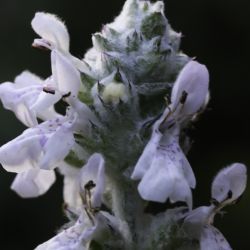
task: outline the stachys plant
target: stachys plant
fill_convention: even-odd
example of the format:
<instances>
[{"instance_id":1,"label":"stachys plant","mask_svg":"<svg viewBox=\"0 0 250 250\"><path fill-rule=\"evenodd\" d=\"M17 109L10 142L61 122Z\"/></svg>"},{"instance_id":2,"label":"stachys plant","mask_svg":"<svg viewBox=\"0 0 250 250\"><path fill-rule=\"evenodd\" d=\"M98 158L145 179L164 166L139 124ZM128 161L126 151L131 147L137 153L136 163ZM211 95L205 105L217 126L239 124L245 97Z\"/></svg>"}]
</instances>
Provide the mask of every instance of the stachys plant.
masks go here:
<instances>
[{"instance_id":1,"label":"stachys plant","mask_svg":"<svg viewBox=\"0 0 250 250\"><path fill-rule=\"evenodd\" d=\"M242 164L236 163L220 171L212 183L211 205L193 209L192 189L196 187L196 180L192 169L186 157L190 144L184 129L192 124L206 107L209 99L209 74L206 67L181 52L180 47L181 34L173 30L164 14L164 4L161 0L156 2L133 0L127 0L120 15L111 23L104 26L101 32L92 35L93 46L80 60L69 53L69 34L63 22L57 16L47 13L37 12L31 24L34 31L41 37L34 40L33 46L51 51L51 76L44 80L26 70L17 77L14 82L6 82L0 85L0 97L5 108L13 111L18 119L28 127L20 136L0 148L0 162L7 171L17 173L11 188L24 198L36 197L45 193L55 181L55 170L64 175L64 193L65 211L69 221L54 238L38 246L36 250L56 250L111 249L118 250L213 249L231 249L224 237L212 224L214 216L225 206L234 203L242 194L246 186L246 167ZM157 203L171 203L171 208L157 212ZM54 106L59 102L64 102L68 108L57 110ZM174 205L182 203L180 207Z\"/></svg>"}]
</instances>

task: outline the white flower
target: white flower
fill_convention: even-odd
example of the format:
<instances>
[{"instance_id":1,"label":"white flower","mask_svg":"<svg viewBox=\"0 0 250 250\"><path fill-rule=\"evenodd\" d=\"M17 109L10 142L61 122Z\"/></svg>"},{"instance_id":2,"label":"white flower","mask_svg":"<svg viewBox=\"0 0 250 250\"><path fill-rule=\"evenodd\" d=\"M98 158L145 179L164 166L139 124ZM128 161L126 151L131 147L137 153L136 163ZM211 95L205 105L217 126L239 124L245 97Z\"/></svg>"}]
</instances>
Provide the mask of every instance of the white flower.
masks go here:
<instances>
[{"instance_id":1,"label":"white flower","mask_svg":"<svg viewBox=\"0 0 250 250\"><path fill-rule=\"evenodd\" d=\"M88 106L80 102L77 98L78 91L81 83L80 74L66 57L54 51L52 53L53 60L52 69L53 72L52 77L48 78L45 82L30 73L26 72L17 77L15 83L6 83L0 86L0 95L6 108L13 110L20 119L27 125L33 127L26 130L23 134L0 148L0 161L6 170L22 174L17 176L14 184L14 189L22 196L30 197L33 191L29 193L23 194L21 183L27 183L32 182L32 175L35 183L38 178L40 180L43 176L50 175L46 189L43 185L35 191L36 196L42 194L53 182L54 173L49 173L43 174L44 172L38 169L50 170L55 168L67 155L75 143L73 131L79 132L89 137L90 132L90 121L97 124L97 119ZM70 94L67 98L68 103L72 106L70 112L64 117L56 113L53 106L64 94ZM46 119L56 117L37 126L36 116ZM35 168L37 172L29 170ZM24 186L23 190L28 190Z\"/></svg>"},{"instance_id":2,"label":"white flower","mask_svg":"<svg viewBox=\"0 0 250 250\"><path fill-rule=\"evenodd\" d=\"M5 108L13 111L18 119L28 127L32 127L37 125L37 117L42 119L51 118L57 116L57 115L53 108L49 108L50 105L44 106L43 108L35 109L31 108L36 103L39 96L43 91L44 85L44 81L35 75L27 71L25 71L15 78L14 83L8 82L4 83L0 85L0 98L2 101ZM57 100L61 97L57 98L56 95L47 94L51 100L49 103L58 101Z\"/></svg>"},{"instance_id":3,"label":"white flower","mask_svg":"<svg viewBox=\"0 0 250 250\"><path fill-rule=\"evenodd\" d=\"M51 60L52 76L47 79L44 85L43 91L41 92L36 101L31 108L37 111L43 110L53 105L60 99L65 96L68 96L72 98L77 98L77 97L81 84L80 72L79 72L68 58L68 57L59 52L55 50L51 52ZM45 89L49 89L48 91Z\"/></svg>"},{"instance_id":4,"label":"white flower","mask_svg":"<svg viewBox=\"0 0 250 250\"><path fill-rule=\"evenodd\" d=\"M51 47L56 47L62 50L63 51L69 51L69 35L67 29L63 23L59 18L54 15L48 13L38 12L33 19L31 23L32 27L37 34L42 37L42 41L43 40L50 44Z\"/></svg>"},{"instance_id":5,"label":"white flower","mask_svg":"<svg viewBox=\"0 0 250 250\"><path fill-rule=\"evenodd\" d=\"M39 96L37 101L32 107L33 110L40 110L52 105L56 102L62 97L64 97L64 99L75 111L78 115L78 125L76 129L81 132L85 132L89 130L90 121L97 125L98 123L97 119L93 113L87 105L79 101L79 99L77 98L80 87L83 87L81 80L80 72L76 68L68 56L55 49L51 53L51 60L52 76L47 80L49 88L55 91L55 93L59 94L59 98L51 102L51 94L43 91Z\"/></svg>"},{"instance_id":6,"label":"white flower","mask_svg":"<svg viewBox=\"0 0 250 250\"><path fill-rule=\"evenodd\" d=\"M83 103L77 98L79 90L82 85L80 73L68 58L68 57L54 49L51 53L52 72L52 76L47 80L49 84L48 87L55 90L59 98L64 97L64 99L72 108L78 115L76 123L79 124L74 126L77 131L89 134L89 130L90 120L92 123L99 124L96 117L87 105ZM51 94L43 91L38 98L37 102L32 106L32 110L39 110L44 109L54 104L59 99L55 99L53 103L51 99Z\"/></svg>"},{"instance_id":7,"label":"white flower","mask_svg":"<svg viewBox=\"0 0 250 250\"><path fill-rule=\"evenodd\" d=\"M179 128L173 127L168 134L163 134L157 144L155 141L159 138L159 134L153 135L152 139L147 146L145 150L145 158L143 153L138 163L142 165L141 169L139 164L135 166L140 169L138 172L134 172L132 176L135 180L135 174L143 175L138 187L138 191L143 199L158 202L164 202L169 198L171 202L183 201L187 203L191 210L192 204L192 196L190 187L195 188L195 178L191 168L187 160L178 143L179 139ZM154 154L149 154L150 150ZM144 169L146 165L149 169ZM160 133L159 131L154 133ZM149 159L150 155L152 159ZM143 170L143 172L139 172Z\"/></svg>"},{"instance_id":8,"label":"white flower","mask_svg":"<svg viewBox=\"0 0 250 250\"><path fill-rule=\"evenodd\" d=\"M134 180L141 180L138 187L138 191L143 199L159 202L164 202L169 198L171 202L182 201L186 202L191 210L192 204L192 196L190 188L194 188L196 184L193 172L186 158L179 145L180 124L190 118L201 108L205 101L208 93L208 85L209 79L206 67L194 61L190 61L181 71L173 87L171 98L171 103L166 109L162 116L153 126L153 132L151 137L136 165L131 177Z\"/></svg>"},{"instance_id":9,"label":"white flower","mask_svg":"<svg viewBox=\"0 0 250 250\"><path fill-rule=\"evenodd\" d=\"M0 149L0 161L3 167L8 171L18 173L14 181L10 187L21 196L26 198L39 196L45 193L55 181L55 174L53 168L58 167L58 164L65 158L69 151L75 143L71 127L72 127L72 120L64 118L57 118L43 123L35 127L27 129L24 133L15 139L4 145Z\"/></svg>"},{"instance_id":10,"label":"white flower","mask_svg":"<svg viewBox=\"0 0 250 250\"><path fill-rule=\"evenodd\" d=\"M17 193L23 197L31 197L43 194L54 183L54 171L49 172L44 170L51 170L58 166L65 158L75 143L73 131L89 136L90 132L90 121L98 124L97 119L88 106L78 100L77 95L81 84L80 73L66 56L55 51L52 51L52 76L45 81L26 71L16 78L15 83L5 83L0 86L0 96L5 107L14 111L17 117L25 124L32 127L23 132L23 134L0 148L0 162L7 171L18 173L12 187ZM70 112L64 117L55 112L53 105L66 93L68 103L72 106ZM45 120L51 119L39 125L38 125L36 116Z\"/></svg>"},{"instance_id":11,"label":"white flower","mask_svg":"<svg viewBox=\"0 0 250 250\"><path fill-rule=\"evenodd\" d=\"M35 44L39 45L44 44L51 50L51 60L52 76L48 78L44 81L38 77L26 71L16 78L15 83L5 83L0 86L0 98L1 98L5 108L12 110L21 121L27 126L32 127L37 125L37 117L38 117L44 120L50 119L58 115L54 110L53 105L63 97L70 103L76 103L77 97L80 87L84 88L81 81L79 65L84 65L84 63L70 55L69 50L69 37L67 29L61 21L53 15L44 13L37 13L32 22L32 26L37 33L43 37L35 41ZM91 112L86 106L85 108L89 115Z\"/></svg>"},{"instance_id":12,"label":"white flower","mask_svg":"<svg viewBox=\"0 0 250 250\"><path fill-rule=\"evenodd\" d=\"M45 47L51 51L51 60L52 76L49 78L50 82L50 86L56 93L57 91L60 93L60 97L64 97L77 98L80 87L84 88L81 81L80 73L79 71L89 74L89 70L85 62L78 59L72 56L69 51L69 35L67 29L64 24L59 18L54 15L48 13L38 12L35 16L32 21L32 27L36 33L42 37L41 39L35 39L33 45L39 47ZM49 102L48 101L49 95L42 93L39 98L34 108L45 105ZM68 101L70 98L64 98Z\"/></svg>"},{"instance_id":13,"label":"white flower","mask_svg":"<svg viewBox=\"0 0 250 250\"><path fill-rule=\"evenodd\" d=\"M42 169L51 169L55 168L55 164L60 161L64 159L75 142L74 140L72 128L73 126L74 118L65 116L67 117L58 118L44 122L37 126L26 130L19 136L13 140L4 145L0 149L0 161L3 166L7 171L12 172L20 173L35 167L38 167Z\"/></svg>"},{"instance_id":14,"label":"white flower","mask_svg":"<svg viewBox=\"0 0 250 250\"><path fill-rule=\"evenodd\" d=\"M245 190L246 186L247 179L246 168L243 164L236 163L234 164L221 170L217 175L213 181L212 186L212 198L215 202L223 204L223 206L231 203L239 198Z\"/></svg>"},{"instance_id":15,"label":"white flower","mask_svg":"<svg viewBox=\"0 0 250 250\"><path fill-rule=\"evenodd\" d=\"M114 216L109 215L105 212L99 211L101 205L102 199L102 195L104 191L104 183L105 179L104 172L104 160L101 154L94 153L89 159L86 165L82 168L81 172L80 177L77 182L80 188L81 196L83 204L82 210L79 218L74 225L60 233L48 241L38 246L35 250L82 250L89 249L88 247L90 242L100 231L105 230L109 230L107 226L113 223Z\"/></svg>"},{"instance_id":16,"label":"white flower","mask_svg":"<svg viewBox=\"0 0 250 250\"><path fill-rule=\"evenodd\" d=\"M90 180L94 183L98 183L98 186L94 189L95 193L92 197L92 203L95 207L99 207L101 205L101 201L102 193L104 189L104 160L100 154L94 154L89 160L85 166L81 169L76 168L69 165L63 162L59 167L60 173L64 175L64 192L63 190L64 198L64 202L71 208L78 211L81 206L82 208L82 200L80 194L84 189L84 187ZM80 185L78 184L80 180Z\"/></svg>"},{"instance_id":17,"label":"white flower","mask_svg":"<svg viewBox=\"0 0 250 250\"><path fill-rule=\"evenodd\" d=\"M86 215L82 212L81 216L73 226L63 231L48 241L38 246L35 250L87 250L90 242L95 232L98 227L99 221L95 219L95 224L93 225Z\"/></svg>"},{"instance_id":18,"label":"white flower","mask_svg":"<svg viewBox=\"0 0 250 250\"><path fill-rule=\"evenodd\" d=\"M103 157L99 154L96 153L91 156L86 165L82 168L81 173L81 182L80 184L82 189L86 188L86 185L90 184L90 181L94 186L93 190L94 191L90 190L91 194L91 203L93 207L98 208L101 206L102 201L102 197L104 190L105 184L104 165L104 161Z\"/></svg>"},{"instance_id":19,"label":"white flower","mask_svg":"<svg viewBox=\"0 0 250 250\"><path fill-rule=\"evenodd\" d=\"M33 45L36 47L44 47L50 50L55 51L62 54L68 58L75 66L79 70L85 73L90 73L88 65L84 61L72 56L69 52L69 36L67 28L64 24L59 18L52 14L41 12L37 12L31 23L32 27L37 34L43 38L39 39L35 39Z\"/></svg>"},{"instance_id":20,"label":"white flower","mask_svg":"<svg viewBox=\"0 0 250 250\"><path fill-rule=\"evenodd\" d=\"M195 61L191 61L185 65L185 66L181 71L173 87L171 95L171 109L175 110L175 115L185 116L190 115L194 115L202 106L206 99L208 92L209 74L207 68L203 65L202 65ZM184 97L183 104L184 105L180 105L180 100Z\"/></svg>"},{"instance_id":21,"label":"white flower","mask_svg":"<svg viewBox=\"0 0 250 250\"><path fill-rule=\"evenodd\" d=\"M200 249L203 250L228 250L232 249L220 231L213 226L212 225L215 215L223 208L227 205L235 202L241 196L245 189L247 180L246 167L245 165L239 163L235 163L228 167L221 170L217 175L214 180L212 184L212 205L199 207L188 213L185 219L183 224L183 228L191 238L199 239L200 243Z\"/></svg>"},{"instance_id":22,"label":"white flower","mask_svg":"<svg viewBox=\"0 0 250 250\"><path fill-rule=\"evenodd\" d=\"M87 215L86 216L86 212L82 211L82 212L75 224L67 229L61 232L51 239L35 248L35 250L88 250L91 240L99 237L104 231L110 233L110 228L111 226L114 230L118 230L117 226L119 222L115 217L105 212L99 211L101 212L96 213L91 221Z\"/></svg>"},{"instance_id":23,"label":"white flower","mask_svg":"<svg viewBox=\"0 0 250 250\"><path fill-rule=\"evenodd\" d=\"M80 74L79 72L68 58L68 57L62 54L55 50L51 52L52 76L47 80L49 84L48 87L55 90L56 94L58 92L60 97L64 97L65 101L69 104L78 115L78 126L75 126L76 130L82 132L86 132L90 124L89 121L93 123L98 124L97 118L86 104L82 103L77 97L79 90L82 85ZM43 91L38 98L37 102L32 106L32 110L39 110L44 109L54 104L58 99L55 100L54 103L51 100L51 94L47 93Z\"/></svg>"}]
</instances>

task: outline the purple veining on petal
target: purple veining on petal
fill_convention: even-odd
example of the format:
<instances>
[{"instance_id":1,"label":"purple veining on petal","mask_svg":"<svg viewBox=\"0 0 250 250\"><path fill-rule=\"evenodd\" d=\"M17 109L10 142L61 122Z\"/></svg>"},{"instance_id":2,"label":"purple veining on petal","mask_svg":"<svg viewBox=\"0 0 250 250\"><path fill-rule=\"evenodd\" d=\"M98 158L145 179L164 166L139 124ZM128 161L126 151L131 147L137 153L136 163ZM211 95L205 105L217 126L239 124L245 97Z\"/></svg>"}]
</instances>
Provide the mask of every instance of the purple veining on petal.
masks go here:
<instances>
[{"instance_id":1,"label":"purple veining on petal","mask_svg":"<svg viewBox=\"0 0 250 250\"><path fill-rule=\"evenodd\" d=\"M41 146L42 146L43 148L46 143L48 139L46 136L41 136L40 140L39 141Z\"/></svg>"}]
</instances>

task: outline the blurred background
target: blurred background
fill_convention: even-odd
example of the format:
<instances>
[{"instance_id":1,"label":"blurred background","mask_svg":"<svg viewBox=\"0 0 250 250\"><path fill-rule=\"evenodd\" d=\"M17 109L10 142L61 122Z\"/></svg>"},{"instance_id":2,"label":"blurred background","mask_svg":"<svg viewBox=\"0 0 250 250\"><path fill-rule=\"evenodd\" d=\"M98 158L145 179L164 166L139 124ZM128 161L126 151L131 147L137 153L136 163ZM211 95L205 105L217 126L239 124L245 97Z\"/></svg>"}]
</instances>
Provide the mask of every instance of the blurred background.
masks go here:
<instances>
[{"instance_id":1,"label":"blurred background","mask_svg":"<svg viewBox=\"0 0 250 250\"><path fill-rule=\"evenodd\" d=\"M210 185L213 178L219 169L233 162L242 162L250 166L250 110L250 47L250 2L246 0L191 0L187 1L175 0L167 0L166 5L166 14L173 28L183 33L182 50L191 57L196 57L198 61L206 65L210 72L210 80L211 100L207 110L191 132L193 143L192 149L188 156L197 178L198 184L194 194L195 206L208 204L210 197ZM76 56L82 57L91 44L91 34L101 29L102 25L111 21L121 9L125 0L110 0L106 1L86 0L63 1L59 0L0 0L0 82L12 81L16 75L27 69L43 77L50 76L50 60L48 54L31 48L31 43L36 36L31 28L30 23L36 11L42 11L54 13L63 18L69 30L71 37L71 52ZM62 197L62 181L59 176L56 184L42 197L35 199L23 200L9 189L14 176L0 168L0 234L1 250L27 250L32 249L38 244L52 237L55 231L66 221L61 211ZM246 250L250 249L249 233L250 229L250 184L240 203L229 208L224 216L217 215L215 224L223 233L230 243L233 249L240 250ZM0 134L0 145L18 136L24 129L11 112L3 110L0 106L1 119Z\"/></svg>"}]
</instances>

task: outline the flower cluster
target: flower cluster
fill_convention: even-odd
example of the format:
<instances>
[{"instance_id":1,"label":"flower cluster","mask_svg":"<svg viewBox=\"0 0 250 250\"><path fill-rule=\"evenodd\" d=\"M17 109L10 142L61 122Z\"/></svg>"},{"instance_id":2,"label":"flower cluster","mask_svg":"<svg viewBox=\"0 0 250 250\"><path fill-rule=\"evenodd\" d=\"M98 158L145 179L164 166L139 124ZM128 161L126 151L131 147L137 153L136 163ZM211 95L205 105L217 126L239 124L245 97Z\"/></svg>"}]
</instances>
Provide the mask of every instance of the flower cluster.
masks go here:
<instances>
[{"instance_id":1,"label":"flower cluster","mask_svg":"<svg viewBox=\"0 0 250 250\"><path fill-rule=\"evenodd\" d=\"M42 36L42 39L35 39L33 46L43 46L51 50L51 55L52 75L45 80L43 80L31 73L26 71L22 73L15 79L14 83L7 82L0 85L0 97L5 108L13 111L19 120L29 128L23 132L23 134L0 148L0 162L7 171L19 173L13 183L12 188L23 197L34 197L42 194L48 190L55 180L54 169L59 166L65 167L64 159L69 153L72 148L77 147L73 133L76 132L88 135L90 123L96 120L95 116L88 106L78 100L77 95L81 85L80 71L78 70L84 63L70 55L68 51L69 41L69 35L63 23L53 15L44 13L37 13L32 22L32 26L36 32ZM70 106L64 116L55 111L54 104L63 98ZM38 119L45 121L39 124ZM15 157L12 156L15 151Z\"/></svg>"},{"instance_id":2,"label":"flower cluster","mask_svg":"<svg viewBox=\"0 0 250 250\"><path fill-rule=\"evenodd\" d=\"M0 148L0 162L6 171L17 173L11 187L16 193L25 198L36 197L45 193L55 181L55 169L64 176L64 191L65 213L70 220L55 237L37 247L36 250L135 249L147 250L153 248L160 250L168 249L176 235L181 235L179 240L192 245L193 239L199 240L200 249L230 249L229 245L222 235L212 224L214 216L227 205L234 203L242 194L246 186L246 167L242 164L236 163L222 170L215 178L212 185L212 202L210 206L193 209L192 189L196 187L196 180L192 169L186 156L187 136L183 131L205 108L209 99L209 74L206 67L185 55L179 50L181 34L174 32L164 14L164 5L162 1L155 2L134 0L127 0L121 13L114 22L104 26L102 31L92 36L93 46L81 60L70 54L69 47L69 34L63 22L53 14L38 12L31 23L34 30L41 38L34 40L33 47L48 50L51 57L51 75L45 80L25 70L13 82L5 82L0 85L0 98L5 108L13 111L18 119L28 127L22 134ZM175 208L156 215L146 213L147 207L152 204L169 202L173 204L180 201L184 204L182 208ZM56 104L60 102L64 102L68 108L62 111L56 110ZM176 225L179 233L172 234L171 228Z\"/></svg>"}]
</instances>

